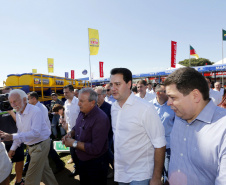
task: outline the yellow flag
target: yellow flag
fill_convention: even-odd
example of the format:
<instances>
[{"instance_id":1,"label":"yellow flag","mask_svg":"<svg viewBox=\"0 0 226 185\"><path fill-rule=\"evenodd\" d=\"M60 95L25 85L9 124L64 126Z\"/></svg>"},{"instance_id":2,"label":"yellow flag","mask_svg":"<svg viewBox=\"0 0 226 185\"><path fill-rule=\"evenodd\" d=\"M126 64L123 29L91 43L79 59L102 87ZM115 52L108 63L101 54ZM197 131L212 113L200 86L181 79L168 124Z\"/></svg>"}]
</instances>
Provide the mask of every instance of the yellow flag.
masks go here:
<instances>
[{"instance_id":1,"label":"yellow flag","mask_svg":"<svg viewBox=\"0 0 226 185\"><path fill-rule=\"evenodd\" d=\"M93 29L89 28L88 27L89 37L89 43L90 55L96 55L98 54L99 46L99 37L98 30Z\"/></svg>"},{"instance_id":2,"label":"yellow flag","mask_svg":"<svg viewBox=\"0 0 226 185\"><path fill-rule=\"evenodd\" d=\"M48 64L48 73L53 73L54 71L54 59L52 58L47 58Z\"/></svg>"},{"instance_id":3,"label":"yellow flag","mask_svg":"<svg viewBox=\"0 0 226 185\"><path fill-rule=\"evenodd\" d=\"M37 73L37 69L32 69L32 73Z\"/></svg>"}]
</instances>

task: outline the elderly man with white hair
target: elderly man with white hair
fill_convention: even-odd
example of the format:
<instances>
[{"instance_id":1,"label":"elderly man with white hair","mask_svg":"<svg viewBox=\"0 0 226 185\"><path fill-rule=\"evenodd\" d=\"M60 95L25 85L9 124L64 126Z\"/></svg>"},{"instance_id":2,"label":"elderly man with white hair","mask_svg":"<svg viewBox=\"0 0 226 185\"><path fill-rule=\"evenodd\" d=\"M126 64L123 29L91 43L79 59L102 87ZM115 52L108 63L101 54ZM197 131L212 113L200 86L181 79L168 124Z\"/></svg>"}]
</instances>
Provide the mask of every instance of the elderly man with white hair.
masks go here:
<instances>
[{"instance_id":1,"label":"elderly man with white hair","mask_svg":"<svg viewBox=\"0 0 226 185\"><path fill-rule=\"evenodd\" d=\"M25 143L28 147L31 158L30 164L25 179L26 185L40 185L41 180L47 185L56 185L58 184L52 171L49 165L48 156L50 145L50 140L49 138L50 134L50 130L47 125L42 115L41 110L37 107L28 103L27 102L27 96L25 92L19 89L15 89L10 92L9 97L9 101L11 105L17 113L16 116L16 124L18 128L17 133L11 134L6 133L0 130L0 137L3 138L3 141L8 141L13 140L13 144L8 154L10 158L15 154L15 150L19 147L21 143Z\"/></svg>"},{"instance_id":2,"label":"elderly man with white hair","mask_svg":"<svg viewBox=\"0 0 226 185\"><path fill-rule=\"evenodd\" d=\"M212 90L220 92L220 93L223 98L224 93L224 89L220 87L222 86L221 85L220 82L215 82L214 85L215 88Z\"/></svg>"}]
</instances>

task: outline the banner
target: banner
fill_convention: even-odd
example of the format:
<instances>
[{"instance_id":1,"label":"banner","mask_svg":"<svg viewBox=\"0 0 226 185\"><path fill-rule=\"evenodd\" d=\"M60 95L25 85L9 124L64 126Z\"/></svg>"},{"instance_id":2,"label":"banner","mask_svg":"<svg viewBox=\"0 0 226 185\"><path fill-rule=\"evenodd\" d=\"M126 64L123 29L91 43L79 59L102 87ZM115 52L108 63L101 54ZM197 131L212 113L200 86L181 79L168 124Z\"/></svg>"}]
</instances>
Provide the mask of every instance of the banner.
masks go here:
<instances>
[{"instance_id":1,"label":"banner","mask_svg":"<svg viewBox=\"0 0 226 185\"><path fill-rule=\"evenodd\" d=\"M222 28L222 38L224 42L226 39L226 30L223 30Z\"/></svg>"},{"instance_id":2,"label":"banner","mask_svg":"<svg viewBox=\"0 0 226 185\"><path fill-rule=\"evenodd\" d=\"M99 64L100 78L104 77L103 68L103 63L105 63L100 61Z\"/></svg>"},{"instance_id":3,"label":"banner","mask_svg":"<svg viewBox=\"0 0 226 185\"><path fill-rule=\"evenodd\" d=\"M74 79L74 70L71 70L71 78Z\"/></svg>"},{"instance_id":4,"label":"banner","mask_svg":"<svg viewBox=\"0 0 226 185\"><path fill-rule=\"evenodd\" d=\"M99 46L99 37L98 30L93 29L89 28L88 27L89 43L90 55L96 55L98 54Z\"/></svg>"},{"instance_id":5,"label":"banner","mask_svg":"<svg viewBox=\"0 0 226 185\"><path fill-rule=\"evenodd\" d=\"M177 42L173 41L171 41L171 66L172 68L176 68L176 56L177 46Z\"/></svg>"},{"instance_id":6,"label":"banner","mask_svg":"<svg viewBox=\"0 0 226 185\"><path fill-rule=\"evenodd\" d=\"M68 72L65 72L65 78L68 78L69 75Z\"/></svg>"},{"instance_id":7,"label":"banner","mask_svg":"<svg viewBox=\"0 0 226 185\"><path fill-rule=\"evenodd\" d=\"M54 59L52 58L47 58L48 68L48 73L53 73L54 71Z\"/></svg>"},{"instance_id":8,"label":"banner","mask_svg":"<svg viewBox=\"0 0 226 185\"><path fill-rule=\"evenodd\" d=\"M195 56L196 59L200 58L199 57L194 48L190 45L190 55Z\"/></svg>"},{"instance_id":9,"label":"banner","mask_svg":"<svg viewBox=\"0 0 226 185\"><path fill-rule=\"evenodd\" d=\"M37 69L32 69L32 73L37 73Z\"/></svg>"}]
</instances>

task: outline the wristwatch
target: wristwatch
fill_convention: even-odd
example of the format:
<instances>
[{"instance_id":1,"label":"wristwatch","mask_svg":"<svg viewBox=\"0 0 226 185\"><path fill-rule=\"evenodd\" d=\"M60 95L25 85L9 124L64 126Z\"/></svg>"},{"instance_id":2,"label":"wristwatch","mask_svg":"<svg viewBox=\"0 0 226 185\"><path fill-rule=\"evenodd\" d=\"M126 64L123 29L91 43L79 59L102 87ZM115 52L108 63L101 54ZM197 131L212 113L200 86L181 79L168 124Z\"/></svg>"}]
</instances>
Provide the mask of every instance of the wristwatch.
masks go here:
<instances>
[{"instance_id":1,"label":"wristwatch","mask_svg":"<svg viewBox=\"0 0 226 185\"><path fill-rule=\"evenodd\" d=\"M76 148L77 146L77 141L75 140L72 146L74 147L72 148Z\"/></svg>"}]
</instances>

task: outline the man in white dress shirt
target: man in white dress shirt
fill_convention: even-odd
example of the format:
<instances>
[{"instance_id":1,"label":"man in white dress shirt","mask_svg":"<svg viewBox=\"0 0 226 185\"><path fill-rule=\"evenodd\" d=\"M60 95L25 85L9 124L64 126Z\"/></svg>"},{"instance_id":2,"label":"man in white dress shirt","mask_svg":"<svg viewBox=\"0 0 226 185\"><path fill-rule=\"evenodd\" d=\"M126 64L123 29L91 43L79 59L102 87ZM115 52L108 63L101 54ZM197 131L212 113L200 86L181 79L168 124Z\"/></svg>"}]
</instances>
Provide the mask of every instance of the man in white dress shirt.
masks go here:
<instances>
[{"instance_id":1,"label":"man in white dress shirt","mask_svg":"<svg viewBox=\"0 0 226 185\"><path fill-rule=\"evenodd\" d=\"M209 96L213 101L215 105L217 105L222 101L222 97L219 91L214 91L211 87L211 78L209 77L205 77L206 80L208 84L209 88Z\"/></svg>"},{"instance_id":2,"label":"man in white dress shirt","mask_svg":"<svg viewBox=\"0 0 226 185\"><path fill-rule=\"evenodd\" d=\"M112 118L112 127L114 135L114 149L115 173L114 180L118 182L121 185L161 185L161 178L165 155L165 147L166 143L165 138L164 128L158 115L153 105L136 96L131 92L132 82L132 75L131 71L125 68L115 68L111 70L110 84L113 96L117 101L112 104L111 112Z\"/></svg>"},{"instance_id":3,"label":"man in white dress shirt","mask_svg":"<svg viewBox=\"0 0 226 185\"><path fill-rule=\"evenodd\" d=\"M26 174L26 178L25 179L26 185L40 185L41 180L47 185L53 185L58 184L52 171L49 165L48 156L50 145L50 140L49 138L50 134L50 130L47 125L42 115L41 111L37 106L31 105L27 103L27 96L25 92L19 89L15 89L10 92L9 97L9 101L11 105L17 112L16 117L16 122L18 129L17 133L13 134L10 134L0 131L0 136L4 141L8 141L13 140L13 144L8 154L10 157L14 155L17 147L23 142L29 147L29 152L31 159L28 170Z\"/></svg>"},{"instance_id":4,"label":"man in white dress shirt","mask_svg":"<svg viewBox=\"0 0 226 185\"><path fill-rule=\"evenodd\" d=\"M136 96L140 97L145 100L149 102L150 101L154 99L155 99L156 95L157 94L153 94L146 92L147 86L147 82L144 80L139 80L137 83L137 88L138 94L137 92Z\"/></svg>"},{"instance_id":5,"label":"man in white dress shirt","mask_svg":"<svg viewBox=\"0 0 226 185\"><path fill-rule=\"evenodd\" d=\"M64 105L65 109L65 114L64 118L66 122L62 124L63 128L65 128L69 133L74 126L75 126L76 122L76 120L80 111L80 109L78 105L78 98L75 97L74 92L74 87L71 85L65 85L63 89L64 95L66 100ZM75 164L75 168L71 173L69 176L72 177L77 176L79 172L78 171L79 161L77 156L75 152L75 148L71 147L70 146L70 151L72 159Z\"/></svg>"}]
</instances>

